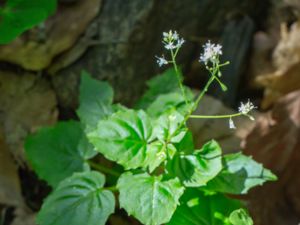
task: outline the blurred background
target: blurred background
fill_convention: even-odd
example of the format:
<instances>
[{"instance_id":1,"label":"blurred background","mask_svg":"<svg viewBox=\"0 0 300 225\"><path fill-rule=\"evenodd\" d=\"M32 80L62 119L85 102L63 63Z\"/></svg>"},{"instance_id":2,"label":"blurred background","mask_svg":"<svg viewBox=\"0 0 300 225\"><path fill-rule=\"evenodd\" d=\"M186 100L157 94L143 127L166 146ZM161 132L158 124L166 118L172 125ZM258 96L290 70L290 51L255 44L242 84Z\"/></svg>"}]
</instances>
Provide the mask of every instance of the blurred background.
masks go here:
<instances>
[{"instance_id":1,"label":"blurred background","mask_svg":"<svg viewBox=\"0 0 300 225\"><path fill-rule=\"evenodd\" d=\"M191 121L190 125L195 134L195 140L199 146L209 139L214 138L219 141L226 152L243 150L278 175L279 181L259 187L249 193L244 199L257 225L295 225L300 223L300 22L300 0L184 0L59 0L59 5L55 14L38 26L26 32L10 44L0 46L0 225L34 225L35 213L50 190L45 183L39 180L31 170L24 156L23 143L26 136L43 126L54 124L59 120L76 119L75 111L78 104L78 88L81 70L86 70L99 80L107 80L114 86L116 95L115 101L130 106L141 96L146 88L146 81L155 75L163 72L165 68L159 68L155 61L155 56L164 53L161 41L163 31L176 30L186 41L179 55L178 61L185 74L185 84L195 89L203 87L208 77L204 67L198 61L204 43L209 40L223 45L223 61L228 60L232 63L223 70L223 81L229 88L228 92L221 92L217 85L212 87L199 110L203 114L221 114L235 111L241 102L250 99L258 106L254 123L246 118L240 118L236 123L237 129L233 131L228 128L228 121L213 120L203 121ZM136 224L117 214L110 218L109 225Z\"/></svg>"}]
</instances>

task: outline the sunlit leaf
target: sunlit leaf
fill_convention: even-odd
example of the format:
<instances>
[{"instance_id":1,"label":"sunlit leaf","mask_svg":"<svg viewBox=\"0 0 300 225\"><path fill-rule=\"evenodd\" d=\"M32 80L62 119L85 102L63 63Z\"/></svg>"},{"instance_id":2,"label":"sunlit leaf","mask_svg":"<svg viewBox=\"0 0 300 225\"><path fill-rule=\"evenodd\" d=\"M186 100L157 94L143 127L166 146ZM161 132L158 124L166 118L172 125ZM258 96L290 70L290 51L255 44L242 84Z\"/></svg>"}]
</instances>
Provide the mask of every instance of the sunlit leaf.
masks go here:
<instances>
[{"instance_id":1,"label":"sunlit leaf","mask_svg":"<svg viewBox=\"0 0 300 225\"><path fill-rule=\"evenodd\" d=\"M253 225L253 221L246 211L243 209L238 209L234 211L230 214L229 220L232 225Z\"/></svg>"},{"instance_id":2,"label":"sunlit leaf","mask_svg":"<svg viewBox=\"0 0 300 225\"><path fill-rule=\"evenodd\" d=\"M212 180L207 184L206 188L210 190L227 193L234 194L243 194L247 193L249 189L262 184L267 181L273 181L277 179L275 175L269 170L264 168L263 165L258 163L251 158L240 153L236 153L234 154L230 154L225 156L223 162L223 166L224 168L217 177Z\"/></svg>"},{"instance_id":3,"label":"sunlit leaf","mask_svg":"<svg viewBox=\"0 0 300 225\"><path fill-rule=\"evenodd\" d=\"M209 181L215 177L221 171L222 167L221 155L222 153L220 146L214 141L210 141L203 146L201 150L196 151L191 154L179 154L175 155L173 159L167 163L167 168L168 174L175 177L177 176L183 183L185 186L192 187L199 187L205 185Z\"/></svg>"},{"instance_id":4,"label":"sunlit leaf","mask_svg":"<svg viewBox=\"0 0 300 225\"><path fill-rule=\"evenodd\" d=\"M163 224L168 222L173 214L179 202L178 200L183 193L184 189L180 184L179 179L174 179L166 181L162 181L162 177L157 177L151 176L145 173L141 174L134 175L128 172L122 175L119 180L117 186L120 192L120 206L126 210L128 214L133 216L146 225L158 225Z\"/></svg>"},{"instance_id":5,"label":"sunlit leaf","mask_svg":"<svg viewBox=\"0 0 300 225\"><path fill-rule=\"evenodd\" d=\"M167 225L224 225L228 218L231 212L237 209L241 208L241 204L236 200L230 199L221 194L212 195L208 195L196 189L187 189L183 195L180 200L180 205L175 212L171 220Z\"/></svg>"}]
</instances>

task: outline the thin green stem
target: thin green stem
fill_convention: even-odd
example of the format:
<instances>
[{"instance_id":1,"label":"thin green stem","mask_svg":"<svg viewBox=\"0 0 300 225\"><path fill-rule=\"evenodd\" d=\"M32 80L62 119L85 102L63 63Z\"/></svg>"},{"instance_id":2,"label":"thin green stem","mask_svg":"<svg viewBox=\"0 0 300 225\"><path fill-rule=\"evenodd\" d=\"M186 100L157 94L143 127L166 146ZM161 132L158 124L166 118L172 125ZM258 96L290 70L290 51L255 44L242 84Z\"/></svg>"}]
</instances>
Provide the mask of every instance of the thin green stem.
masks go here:
<instances>
[{"instance_id":1,"label":"thin green stem","mask_svg":"<svg viewBox=\"0 0 300 225\"><path fill-rule=\"evenodd\" d=\"M103 166L99 164L95 163L92 161L88 161L88 164L93 168L97 170L106 174L113 175L111 176L119 177L120 175L119 173L109 168Z\"/></svg>"},{"instance_id":2,"label":"thin green stem","mask_svg":"<svg viewBox=\"0 0 300 225\"><path fill-rule=\"evenodd\" d=\"M226 63L220 64L218 66L219 68L230 64L230 62L228 61L224 62Z\"/></svg>"},{"instance_id":3,"label":"thin green stem","mask_svg":"<svg viewBox=\"0 0 300 225\"><path fill-rule=\"evenodd\" d=\"M236 114L220 115L190 115L189 118L198 118L203 119L201 118L206 119L215 119L228 118L237 117L243 115L242 113L234 113Z\"/></svg>"},{"instance_id":4,"label":"thin green stem","mask_svg":"<svg viewBox=\"0 0 300 225\"><path fill-rule=\"evenodd\" d=\"M215 76L215 72L216 74L215 70L214 72L206 84L204 88L200 93L198 97L195 102L194 106L191 113L190 114L198 107L199 103L205 94L208 90L209 87L216 77Z\"/></svg>"},{"instance_id":5,"label":"thin green stem","mask_svg":"<svg viewBox=\"0 0 300 225\"><path fill-rule=\"evenodd\" d=\"M113 192L117 192L118 190L116 186L112 186L110 187L106 187L103 189L108 190Z\"/></svg>"},{"instance_id":6,"label":"thin green stem","mask_svg":"<svg viewBox=\"0 0 300 225\"><path fill-rule=\"evenodd\" d=\"M175 51L175 55L172 49L170 52L171 52L172 63L176 74L180 89L184 98L186 104L188 104L188 102L185 92L182 82L179 72L176 62L176 56L178 52L179 47L178 49L177 47L176 53Z\"/></svg>"},{"instance_id":7,"label":"thin green stem","mask_svg":"<svg viewBox=\"0 0 300 225\"><path fill-rule=\"evenodd\" d=\"M199 103L203 97L204 95L207 91L212 82L214 81L215 77L213 76L211 76L209 80L206 84L204 88L199 95L197 99L194 103L192 107L191 107L189 111L182 122L179 124L178 129L182 129L181 128L186 122L190 117L191 115L196 109Z\"/></svg>"},{"instance_id":8,"label":"thin green stem","mask_svg":"<svg viewBox=\"0 0 300 225\"><path fill-rule=\"evenodd\" d=\"M174 57L175 59L178 53L180 48L179 47L175 50Z\"/></svg>"}]
</instances>

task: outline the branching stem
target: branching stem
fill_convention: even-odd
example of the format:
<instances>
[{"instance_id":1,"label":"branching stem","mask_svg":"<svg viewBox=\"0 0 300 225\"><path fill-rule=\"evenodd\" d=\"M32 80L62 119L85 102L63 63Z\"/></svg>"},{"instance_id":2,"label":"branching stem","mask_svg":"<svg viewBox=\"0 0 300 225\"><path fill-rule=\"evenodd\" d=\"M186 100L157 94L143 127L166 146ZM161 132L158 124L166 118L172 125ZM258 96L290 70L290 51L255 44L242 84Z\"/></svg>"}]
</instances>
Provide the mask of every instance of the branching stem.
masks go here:
<instances>
[{"instance_id":1,"label":"branching stem","mask_svg":"<svg viewBox=\"0 0 300 225\"><path fill-rule=\"evenodd\" d=\"M88 161L88 164L93 168L97 170L106 174L107 174L111 175L115 177L119 177L120 175L119 173L111 169L101 165L97 163L95 163L92 161Z\"/></svg>"},{"instance_id":2,"label":"branching stem","mask_svg":"<svg viewBox=\"0 0 300 225\"><path fill-rule=\"evenodd\" d=\"M243 115L242 113L234 113L236 114L220 115L190 115L189 118L193 118L206 119L221 119L228 118L237 117Z\"/></svg>"},{"instance_id":3,"label":"branching stem","mask_svg":"<svg viewBox=\"0 0 300 225\"><path fill-rule=\"evenodd\" d=\"M108 190L113 192L117 192L118 190L116 186L112 186L110 187L106 187L103 189Z\"/></svg>"}]
</instances>

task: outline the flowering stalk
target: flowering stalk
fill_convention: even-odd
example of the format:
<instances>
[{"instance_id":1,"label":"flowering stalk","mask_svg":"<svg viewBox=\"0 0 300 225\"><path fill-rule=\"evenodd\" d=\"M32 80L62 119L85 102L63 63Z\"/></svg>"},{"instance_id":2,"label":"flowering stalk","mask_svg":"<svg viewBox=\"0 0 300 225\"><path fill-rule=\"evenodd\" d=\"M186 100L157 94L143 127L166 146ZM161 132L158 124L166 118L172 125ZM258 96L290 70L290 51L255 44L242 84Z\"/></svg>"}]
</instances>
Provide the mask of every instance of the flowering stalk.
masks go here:
<instances>
[{"instance_id":1,"label":"flowering stalk","mask_svg":"<svg viewBox=\"0 0 300 225\"><path fill-rule=\"evenodd\" d=\"M188 102L185 92L180 76L176 61L176 56L178 52L179 47L178 49L177 47L175 54L173 51L174 50L171 50L171 54L172 62L177 78L179 85L180 88L185 101L185 104L188 104Z\"/></svg>"},{"instance_id":2,"label":"flowering stalk","mask_svg":"<svg viewBox=\"0 0 300 225\"><path fill-rule=\"evenodd\" d=\"M252 111L252 110L256 108L248 99L248 102L244 104L245 103L241 103L240 107L238 109L239 112L234 114L222 115L190 115L189 118L208 119L220 119L229 118L229 126L231 129L235 129L236 128L232 119L234 117L242 116L246 116L251 120L255 120L253 119L255 118L248 114Z\"/></svg>"},{"instance_id":3,"label":"flowering stalk","mask_svg":"<svg viewBox=\"0 0 300 225\"><path fill-rule=\"evenodd\" d=\"M204 45L204 52L200 55L199 62L204 63L206 67L210 74L210 78L196 99L193 103L186 115L184 121L182 121L182 126L189 118L206 119L212 119L229 118L229 126L232 130L236 128L232 119L233 117L244 116L242 115L249 117L252 121L254 118L248 114L256 107L249 101L246 104L242 103L238 110L240 111L237 113L225 115L191 115L197 108L201 100L208 90L209 86L216 80L220 86L223 91L227 91L227 87L220 79L222 75L220 69L224 66L228 65L230 62L220 63L220 57L223 53L222 50L222 46L218 44L214 44L209 41ZM182 81L180 75L176 61L176 57L183 43L185 42L183 38L180 38L177 32L175 30L174 32L170 30L169 32L163 32L163 43L165 48L169 51L171 56L171 60L169 62L164 56L160 57L156 56L157 62L160 67L167 64L172 63L176 74L179 86L185 101L185 104L188 105L188 101Z\"/></svg>"},{"instance_id":4,"label":"flowering stalk","mask_svg":"<svg viewBox=\"0 0 300 225\"><path fill-rule=\"evenodd\" d=\"M191 115L188 117L192 118L205 119L215 119L228 118L237 117L243 115L242 113L234 113L234 114L218 115Z\"/></svg>"},{"instance_id":5,"label":"flowering stalk","mask_svg":"<svg viewBox=\"0 0 300 225\"><path fill-rule=\"evenodd\" d=\"M161 66L166 65L170 63L172 63L177 77L178 83L186 104L188 104L188 100L181 80L178 68L176 61L176 57L180 49L185 41L184 39L179 37L178 33L175 31L170 30L169 32L163 32L163 43L165 48L169 51L170 51L171 59L171 61L168 61L164 56L160 57L157 57L156 55L158 65L161 67ZM175 49L175 53L174 51Z\"/></svg>"}]
</instances>

